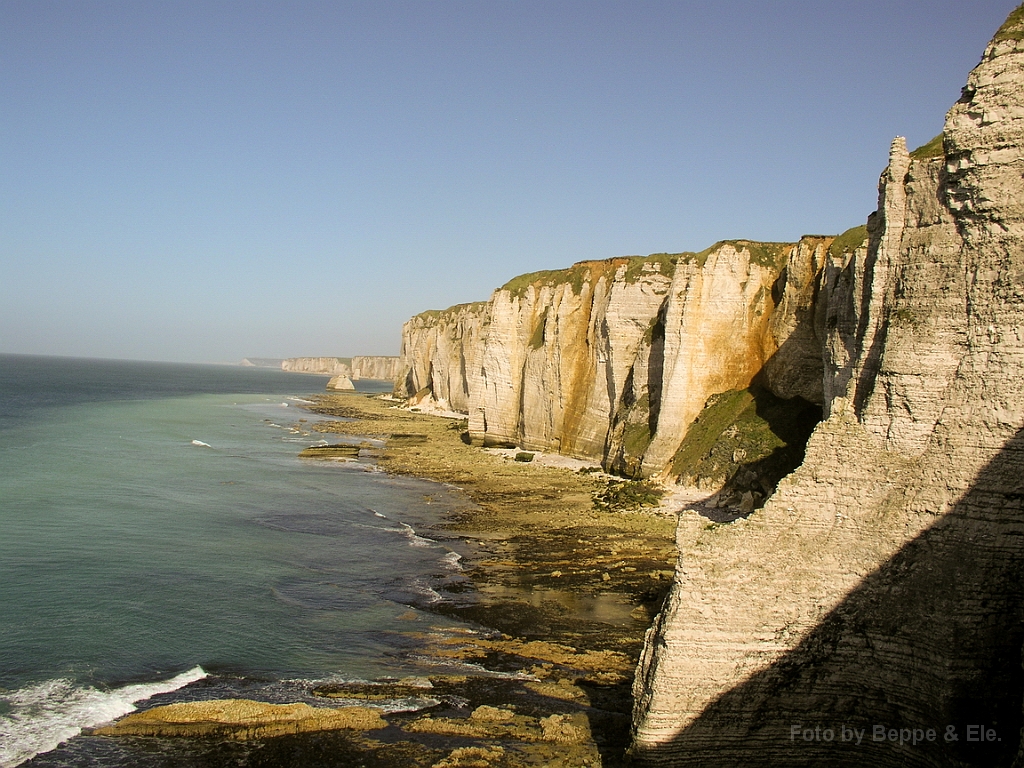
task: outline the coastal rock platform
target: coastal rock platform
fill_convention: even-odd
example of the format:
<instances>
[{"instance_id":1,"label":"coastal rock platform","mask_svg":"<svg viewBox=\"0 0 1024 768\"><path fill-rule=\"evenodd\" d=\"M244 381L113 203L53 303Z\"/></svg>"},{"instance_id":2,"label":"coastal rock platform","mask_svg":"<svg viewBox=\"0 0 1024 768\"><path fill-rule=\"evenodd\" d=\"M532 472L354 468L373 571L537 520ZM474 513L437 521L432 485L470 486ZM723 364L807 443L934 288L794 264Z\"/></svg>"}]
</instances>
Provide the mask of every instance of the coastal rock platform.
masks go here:
<instances>
[{"instance_id":1,"label":"coastal rock platform","mask_svg":"<svg viewBox=\"0 0 1024 768\"><path fill-rule=\"evenodd\" d=\"M113 725L95 729L92 735L107 736L212 736L241 740L263 738L289 734L340 729L372 730L387 727L377 710L365 707L319 708L300 703L288 704L272 704L243 699L232 699L180 703L167 705L128 715Z\"/></svg>"}]
</instances>

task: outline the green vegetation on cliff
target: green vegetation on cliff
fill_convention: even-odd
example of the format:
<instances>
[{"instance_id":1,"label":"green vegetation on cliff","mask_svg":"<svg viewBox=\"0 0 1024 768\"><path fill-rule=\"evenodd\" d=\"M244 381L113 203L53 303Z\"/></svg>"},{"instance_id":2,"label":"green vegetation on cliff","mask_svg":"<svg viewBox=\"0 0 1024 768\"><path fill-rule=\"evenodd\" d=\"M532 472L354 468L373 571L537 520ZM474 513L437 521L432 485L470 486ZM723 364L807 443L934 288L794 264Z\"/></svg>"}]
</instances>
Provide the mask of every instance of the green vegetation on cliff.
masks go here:
<instances>
[{"instance_id":1,"label":"green vegetation on cliff","mask_svg":"<svg viewBox=\"0 0 1024 768\"><path fill-rule=\"evenodd\" d=\"M943 135L941 132L931 140L910 152L910 157L917 160L921 160L944 156Z\"/></svg>"},{"instance_id":2,"label":"green vegetation on cliff","mask_svg":"<svg viewBox=\"0 0 1024 768\"><path fill-rule=\"evenodd\" d=\"M644 274L654 272L672 279L678 262L691 262L703 267L709 255L726 244L749 252L751 262L768 268L782 269L792 243L761 242L739 239L720 241L701 252L659 253L643 256L627 256L598 261L579 262L566 269L556 270L546 270L520 275L507 282L499 290L506 291L516 298L524 297L529 288L552 287L563 284L571 285L574 294L579 295L585 283L594 283L602 276L612 279L621 267L626 266L622 278L627 283L636 283Z\"/></svg>"},{"instance_id":3,"label":"green vegetation on cliff","mask_svg":"<svg viewBox=\"0 0 1024 768\"><path fill-rule=\"evenodd\" d=\"M1011 12L1004 24L997 31L992 42L1003 40L1024 40L1024 5L1021 5Z\"/></svg>"},{"instance_id":4,"label":"green vegetation on cliff","mask_svg":"<svg viewBox=\"0 0 1024 768\"><path fill-rule=\"evenodd\" d=\"M457 304L442 310L426 310L415 315L413 319L420 318L435 320L450 318L462 312L469 311L483 311L489 302L471 302L469 303Z\"/></svg>"},{"instance_id":5,"label":"green vegetation on cliff","mask_svg":"<svg viewBox=\"0 0 1024 768\"><path fill-rule=\"evenodd\" d=\"M672 462L671 473L679 477L681 482L705 486L724 486L726 490L740 493L752 491L764 499L781 478L793 470L802 460L807 439L821 417L821 408L799 398L784 400L755 384L746 389L729 391L712 396L701 413L689 429Z\"/></svg>"},{"instance_id":6,"label":"green vegetation on cliff","mask_svg":"<svg viewBox=\"0 0 1024 768\"><path fill-rule=\"evenodd\" d=\"M645 391L636 402L627 411L628 417L624 427L622 442L625 456L639 459L650 444L652 437L650 426L650 395Z\"/></svg>"},{"instance_id":7,"label":"green vegetation on cliff","mask_svg":"<svg viewBox=\"0 0 1024 768\"><path fill-rule=\"evenodd\" d=\"M852 252L863 245L868 239L867 229L866 225L862 225L851 228L835 238L829 248L829 257L836 258L842 254Z\"/></svg>"},{"instance_id":8,"label":"green vegetation on cliff","mask_svg":"<svg viewBox=\"0 0 1024 768\"><path fill-rule=\"evenodd\" d=\"M679 259L689 255L684 253L676 254L658 253L644 257L634 256L628 257L628 263L624 278L627 283L634 283L644 274L645 268L652 270L648 265L657 265L652 269L669 278L673 277L676 264Z\"/></svg>"},{"instance_id":9,"label":"green vegetation on cliff","mask_svg":"<svg viewBox=\"0 0 1024 768\"><path fill-rule=\"evenodd\" d=\"M659 253L648 256L633 256L617 257L605 260L579 262L566 269L556 270L546 270L520 275L509 281L498 290L509 292L513 297L523 297L531 286L538 288L567 284L571 285L574 294L579 295L585 283L594 282L603 275L612 279L620 267L626 267L623 279L628 283L636 283L645 272L657 272L669 278L673 276L677 259L693 254L677 254Z\"/></svg>"},{"instance_id":10,"label":"green vegetation on cliff","mask_svg":"<svg viewBox=\"0 0 1024 768\"><path fill-rule=\"evenodd\" d=\"M743 239L723 240L696 254L686 254L702 268L710 255L725 245L731 245L738 251L749 251L751 263L755 263L768 268L781 269L784 265L789 249L793 247L794 243L752 241Z\"/></svg>"}]
</instances>

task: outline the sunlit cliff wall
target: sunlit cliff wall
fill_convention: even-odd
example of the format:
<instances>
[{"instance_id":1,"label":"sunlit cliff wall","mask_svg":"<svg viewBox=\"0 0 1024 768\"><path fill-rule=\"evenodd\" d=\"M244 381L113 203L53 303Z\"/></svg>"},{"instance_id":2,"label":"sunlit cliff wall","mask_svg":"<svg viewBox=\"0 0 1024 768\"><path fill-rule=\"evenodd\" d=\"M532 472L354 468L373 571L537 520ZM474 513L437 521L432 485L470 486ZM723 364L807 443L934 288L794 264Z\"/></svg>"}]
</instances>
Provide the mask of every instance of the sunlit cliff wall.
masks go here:
<instances>
[{"instance_id":1,"label":"sunlit cliff wall","mask_svg":"<svg viewBox=\"0 0 1024 768\"><path fill-rule=\"evenodd\" d=\"M690 512L684 515L678 532L679 564L667 605L649 634L635 689L636 757L642 763L674 765L1009 766L1018 755L1024 680L1020 665L1024 631L1024 324L1024 11L1018 8L993 40L946 119L941 141L909 155L901 138L893 142L888 167L881 178L878 210L868 221L864 243L851 236L825 263L813 326L824 337L824 420L813 433L803 465L781 483L764 508L746 519L718 527ZM871 738L876 725L921 730L917 744ZM993 739L968 740L968 725L992 729ZM842 728L866 730L863 739L841 740ZM807 726L820 735L805 740Z\"/></svg>"},{"instance_id":2,"label":"sunlit cliff wall","mask_svg":"<svg viewBox=\"0 0 1024 768\"><path fill-rule=\"evenodd\" d=\"M633 474L655 475L667 469L689 426L712 394L747 387L757 377L778 396L821 402L822 358L814 318L817 281L832 237L806 237L796 244L727 241L699 253L667 254L582 262L569 269L522 275L493 293L491 301L416 315L403 329L403 370L396 384L396 392L409 398L429 387L436 401L468 414L470 436L485 444L509 444L605 461L606 466Z\"/></svg>"}]
</instances>

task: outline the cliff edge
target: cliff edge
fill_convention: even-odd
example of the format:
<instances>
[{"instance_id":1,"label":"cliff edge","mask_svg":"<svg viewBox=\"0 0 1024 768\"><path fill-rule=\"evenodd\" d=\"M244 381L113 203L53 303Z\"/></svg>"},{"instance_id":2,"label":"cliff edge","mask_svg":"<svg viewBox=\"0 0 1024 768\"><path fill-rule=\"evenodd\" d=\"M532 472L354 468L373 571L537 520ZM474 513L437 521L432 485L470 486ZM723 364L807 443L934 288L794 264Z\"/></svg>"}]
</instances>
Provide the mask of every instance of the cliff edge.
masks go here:
<instances>
[{"instance_id":1,"label":"cliff edge","mask_svg":"<svg viewBox=\"0 0 1024 768\"><path fill-rule=\"evenodd\" d=\"M833 237L807 236L798 243L762 243L746 240L724 241L698 253L660 254L581 262L568 269L521 275L495 291L489 301L419 314L403 326L402 367L395 394L467 414L470 438L485 445L512 445L601 461L608 468L626 475L676 477L682 470L676 459L689 428L714 395L756 386L758 393L782 401L800 401L794 407L815 423L821 414L804 406L823 402L821 345L815 316L818 279Z\"/></svg>"},{"instance_id":2,"label":"cliff edge","mask_svg":"<svg viewBox=\"0 0 1024 768\"><path fill-rule=\"evenodd\" d=\"M880 185L879 207L862 232L831 248L820 278L819 330L823 335L823 402L825 418L811 435L803 464L782 482L760 512L723 526L684 512L678 532L679 563L668 601L650 633L635 686L635 756L640 763L673 765L1008 766L1019 760L1023 692L1024 596L1020 565L1024 548L1024 42L1024 6L998 31L946 119L941 139L911 154L902 139L895 140Z\"/></svg>"}]
</instances>

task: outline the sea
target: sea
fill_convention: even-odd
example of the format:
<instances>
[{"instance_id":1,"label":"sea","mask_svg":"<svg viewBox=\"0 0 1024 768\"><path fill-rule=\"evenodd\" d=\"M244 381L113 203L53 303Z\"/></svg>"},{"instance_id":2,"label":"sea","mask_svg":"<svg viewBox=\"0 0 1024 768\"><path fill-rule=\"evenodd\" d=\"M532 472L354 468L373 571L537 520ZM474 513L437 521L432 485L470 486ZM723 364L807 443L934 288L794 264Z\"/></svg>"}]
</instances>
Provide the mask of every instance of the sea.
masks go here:
<instances>
[{"instance_id":1,"label":"sea","mask_svg":"<svg viewBox=\"0 0 1024 768\"><path fill-rule=\"evenodd\" d=\"M415 651L417 633L459 631L458 622L430 611L440 588L460 578L460 542L429 530L448 512L468 503L444 485L378 472L371 457L350 461L316 461L297 458L302 448L327 442L311 425L321 418L301 408L328 378L257 368L0 355L0 767L146 765L148 759L117 740L81 737L79 733L139 708L175 701L240 696L267 701L311 701L309 690L318 683L397 678L424 673ZM413 709L435 703L427 699L390 702L393 708ZM362 391L391 389L388 383L360 381Z\"/></svg>"}]
</instances>

